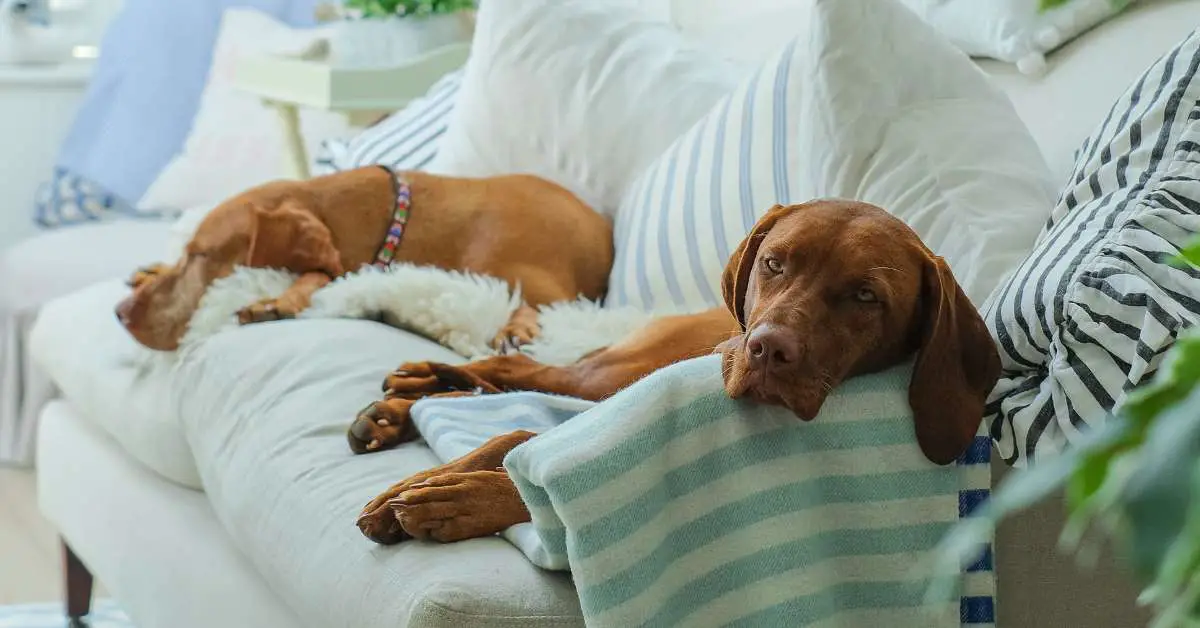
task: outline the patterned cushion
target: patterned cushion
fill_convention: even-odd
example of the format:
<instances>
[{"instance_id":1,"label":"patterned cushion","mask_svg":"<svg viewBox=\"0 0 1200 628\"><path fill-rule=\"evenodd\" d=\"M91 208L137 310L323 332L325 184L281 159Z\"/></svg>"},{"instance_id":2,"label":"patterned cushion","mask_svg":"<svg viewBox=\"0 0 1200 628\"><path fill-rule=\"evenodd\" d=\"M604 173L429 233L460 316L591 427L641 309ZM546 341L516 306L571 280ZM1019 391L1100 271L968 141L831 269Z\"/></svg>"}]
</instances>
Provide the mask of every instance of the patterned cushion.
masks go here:
<instances>
[{"instance_id":1,"label":"patterned cushion","mask_svg":"<svg viewBox=\"0 0 1200 628\"><path fill-rule=\"evenodd\" d=\"M1002 290L985 316L1000 344L1006 373L987 408L1002 455L1011 463L1019 464L1054 454L1087 427L1103 421L1132 388L1148 380L1181 330L1200 321L1200 271L1168 263L1200 229L1200 30L1154 64L1114 105L1106 118L1079 151L1075 170L1035 249Z\"/></svg>"},{"instance_id":2,"label":"patterned cushion","mask_svg":"<svg viewBox=\"0 0 1200 628\"><path fill-rule=\"evenodd\" d=\"M729 254L759 216L775 203L788 204L823 197L857 198L882 206L912 226L938 254L945 257L969 296L979 305L1028 252L1054 198L1053 185L1035 143L1003 94L999 93L967 58L894 0L848 1L832 10L831 1L810 3L799 37L662 154L627 191L615 221L616 260L610 279L609 304L692 309L720 303L719 277Z\"/></svg>"},{"instance_id":3,"label":"patterned cushion","mask_svg":"<svg viewBox=\"0 0 1200 628\"><path fill-rule=\"evenodd\" d=\"M35 222L41 226L47 228L90 222L124 216L128 217L161 218L174 216L174 212L167 210L141 210L89 180L60 167L55 169L52 179L40 186L35 203Z\"/></svg>"},{"instance_id":4,"label":"patterned cushion","mask_svg":"<svg viewBox=\"0 0 1200 628\"><path fill-rule=\"evenodd\" d=\"M426 95L412 102L405 108L348 140L334 140L325 142L315 159L313 174L320 175L371 165L382 164L397 169L421 170L425 168L433 159L437 153L441 138L447 130L450 114L454 108L463 75L462 69L445 76L433 85Z\"/></svg>"}]
</instances>

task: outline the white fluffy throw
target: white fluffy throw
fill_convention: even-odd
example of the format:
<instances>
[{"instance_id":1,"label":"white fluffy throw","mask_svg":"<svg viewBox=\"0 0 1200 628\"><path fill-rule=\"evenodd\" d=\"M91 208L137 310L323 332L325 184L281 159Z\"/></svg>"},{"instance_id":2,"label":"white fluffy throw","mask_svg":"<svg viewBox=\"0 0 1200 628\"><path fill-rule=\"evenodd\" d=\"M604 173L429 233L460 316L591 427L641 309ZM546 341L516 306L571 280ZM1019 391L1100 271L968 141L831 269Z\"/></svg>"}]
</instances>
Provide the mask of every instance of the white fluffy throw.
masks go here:
<instances>
[{"instance_id":1,"label":"white fluffy throw","mask_svg":"<svg viewBox=\"0 0 1200 628\"><path fill-rule=\"evenodd\" d=\"M489 344L520 303L519 293L511 293L504 281L486 276L401 264L382 270L370 267L339 279L314 294L312 306L301 314L301 318L353 318L377 320L431 338L465 357L473 359L495 354ZM541 335L522 350L546 364L561 365L572 363L587 353L617 342L656 316L669 312L648 312L630 308L606 309L591 301L582 299L542 307L540 319ZM276 270L243 268L210 286L182 341L181 352L227 327L237 326L236 312L249 304L281 294L294 281L294 275Z\"/></svg>"}]
</instances>

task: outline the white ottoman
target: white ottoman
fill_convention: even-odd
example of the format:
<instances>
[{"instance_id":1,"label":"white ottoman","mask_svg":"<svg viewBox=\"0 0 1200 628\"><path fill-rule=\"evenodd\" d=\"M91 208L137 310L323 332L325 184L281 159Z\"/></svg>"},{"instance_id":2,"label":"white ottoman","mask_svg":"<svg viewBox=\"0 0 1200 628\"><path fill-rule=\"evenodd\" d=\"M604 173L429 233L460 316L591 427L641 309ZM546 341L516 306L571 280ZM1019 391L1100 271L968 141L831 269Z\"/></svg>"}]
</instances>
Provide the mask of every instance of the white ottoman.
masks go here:
<instances>
[{"instance_id":1,"label":"white ottoman","mask_svg":"<svg viewBox=\"0 0 1200 628\"><path fill-rule=\"evenodd\" d=\"M124 276L138 266L162 260L171 223L147 221L121 221L62 228L32 237L0 253L0 464L26 465L32 462L36 419L42 407L56 395L51 381L34 367L29 355L27 339L41 304L101 280ZM80 338L81 349L87 346L87 338Z\"/></svg>"}]
</instances>

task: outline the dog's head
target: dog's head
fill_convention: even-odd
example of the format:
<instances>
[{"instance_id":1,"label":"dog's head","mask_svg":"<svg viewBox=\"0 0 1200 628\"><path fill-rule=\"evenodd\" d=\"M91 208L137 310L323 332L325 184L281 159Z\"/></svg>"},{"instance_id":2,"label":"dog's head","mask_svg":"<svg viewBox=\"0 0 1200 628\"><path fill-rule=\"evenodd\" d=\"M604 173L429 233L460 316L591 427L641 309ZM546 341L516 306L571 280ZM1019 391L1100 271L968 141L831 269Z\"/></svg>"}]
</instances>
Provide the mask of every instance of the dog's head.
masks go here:
<instances>
[{"instance_id":1,"label":"dog's head","mask_svg":"<svg viewBox=\"0 0 1200 628\"><path fill-rule=\"evenodd\" d=\"M201 223L179 261L174 266L161 266L152 274L139 279L135 276L133 293L116 306L116 317L135 340L149 348L162 351L176 350L208 286L214 280L231 274L236 264L247 262L246 255L257 233L250 213L245 211L221 211L227 206L223 205L212 211Z\"/></svg>"},{"instance_id":2,"label":"dog's head","mask_svg":"<svg viewBox=\"0 0 1200 628\"><path fill-rule=\"evenodd\" d=\"M118 320L136 341L149 348L162 351L172 351L177 349L203 293L206 273L202 261L190 258L186 258L174 267L165 268L142 280L136 285L132 294L118 304L115 311Z\"/></svg>"},{"instance_id":3,"label":"dog's head","mask_svg":"<svg viewBox=\"0 0 1200 628\"><path fill-rule=\"evenodd\" d=\"M915 417L917 438L925 455L936 464L947 464L957 459L970 444L979 426L985 399L1000 375L998 352L978 312L959 287L945 261L931 253L909 227L880 208L864 203L835 200L773 208L759 221L731 257L723 277L723 298L745 333L721 345L726 389L733 398L745 397L787 407L803 420L813 420L830 392L848 377L877 371L899 363L917 353L909 397Z\"/></svg>"}]
</instances>

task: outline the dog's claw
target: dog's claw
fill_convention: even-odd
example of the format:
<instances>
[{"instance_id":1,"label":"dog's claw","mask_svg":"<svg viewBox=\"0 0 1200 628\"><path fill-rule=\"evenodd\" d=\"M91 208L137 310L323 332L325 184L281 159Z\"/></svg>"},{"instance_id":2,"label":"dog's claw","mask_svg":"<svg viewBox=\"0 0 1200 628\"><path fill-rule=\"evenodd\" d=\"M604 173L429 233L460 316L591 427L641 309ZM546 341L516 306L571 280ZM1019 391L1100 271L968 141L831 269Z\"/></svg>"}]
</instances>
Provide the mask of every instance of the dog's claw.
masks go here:
<instances>
[{"instance_id":1,"label":"dog's claw","mask_svg":"<svg viewBox=\"0 0 1200 628\"><path fill-rule=\"evenodd\" d=\"M392 545L411 538L403 529L395 515L391 509L379 508L374 510L366 510L356 519L356 525L364 536L381 545Z\"/></svg>"}]
</instances>

